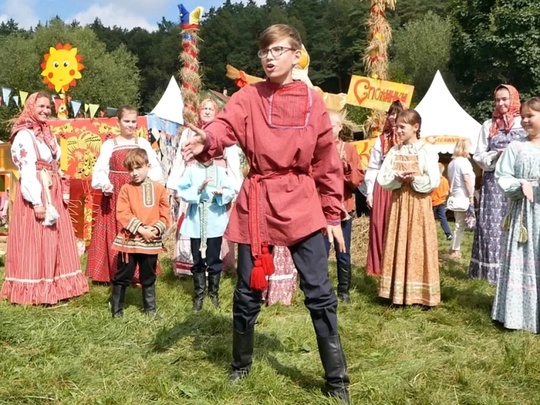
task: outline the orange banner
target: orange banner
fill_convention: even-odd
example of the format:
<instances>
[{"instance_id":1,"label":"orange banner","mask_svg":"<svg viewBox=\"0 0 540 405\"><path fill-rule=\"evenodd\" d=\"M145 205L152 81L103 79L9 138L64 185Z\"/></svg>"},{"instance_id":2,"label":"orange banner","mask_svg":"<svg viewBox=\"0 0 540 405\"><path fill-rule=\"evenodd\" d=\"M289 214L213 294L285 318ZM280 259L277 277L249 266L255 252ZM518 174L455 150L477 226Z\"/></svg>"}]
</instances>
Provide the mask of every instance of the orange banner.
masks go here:
<instances>
[{"instance_id":1,"label":"orange banner","mask_svg":"<svg viewBox=\"0 0 540 405\"><path fill-rule=\"evenodd\" d=\"M97 119L85 119L53 120L49 121L51 129L59 141L62 152L60 164L64 173L75 179L90 179L94 165L98 156L102 143L107 139L119 135L120 131L117 118L101 118ZM147 138L148 134L146 117L139 117L137 122L138 126L136 136Z\"/></svg>"},{"instance_id":2,"label":"orange banner","mask_svg":"<svg viewBox=\"0 0 540 405\"><path fill-rule=\"evenodd\" d=\"M352 75L347 97L347 103L349 104L367 108L387 111L391 103L396 100L399 100L408 108L411 102L414 89L414 86L401 83L394 82Z\"/></svg>"},{"instance_id":3,"label":"orange banner","mask_svg":"<svg viewBox=\"0 0 540 405\"><path fill-rule=\"evenodd\" d=\"M91 175L102 144L107 139L119 135L118 118L100 118L98 119L85 119L53 120L49 121L52 131L56 135L61 147L62 153L60 161L60 165L63 172L71 177L69 210L77 238L89 242L91 238L92 225L100 203L101 192L95 192L91 188ZM148 134L146 117L138 117L138 127L136 136L147 138Z\"/></svg>"},{"instance_id":4,"label":"orange banner","mask_svg":"<svg viewBox=\"0 0 540 405\"><path fill-rule=\"evenodd\" d=\"M353 142L350 143L355 147L360 158L360 165L362 170L367 170L371 150L377 138L370 138L365 140Z\"/></svg>"}]
</instances>

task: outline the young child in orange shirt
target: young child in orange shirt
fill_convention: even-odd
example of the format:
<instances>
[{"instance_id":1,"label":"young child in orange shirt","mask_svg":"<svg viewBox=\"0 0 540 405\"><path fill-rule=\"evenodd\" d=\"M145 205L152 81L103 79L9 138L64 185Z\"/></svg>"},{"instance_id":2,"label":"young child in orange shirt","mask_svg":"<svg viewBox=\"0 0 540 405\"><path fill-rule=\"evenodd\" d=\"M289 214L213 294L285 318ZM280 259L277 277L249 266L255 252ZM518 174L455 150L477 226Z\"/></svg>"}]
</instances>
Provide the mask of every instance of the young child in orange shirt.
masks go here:
<instances>
[{"instance_id":1,"label":"young child in orange shirt","mask_svg":"<svg viewBox=\"0 0 540 405\"><path fill-rule=\"evenodd\" d=\"M439 168L441 176L440 181L440 186L431 193L432 205L434 213L439 220L442 228L446 236L447 240L452 240L452 234L447 220L446 213L446 202L449 192L449 183L447 179L443 175L444 169L444 165L441 163L439 163Z\"/></svg>"},{"instance_id":2,"label":"young child in orange shirt","mask_svg":"<svg viewBox=\"0 0 540 405\"><path fill-rule=\"evenodd\" d=\"M142 286L144 312L152 316L156 316L156 306L155 285L158 254L164 252L163 243L163 236L169 224L170 210L168 194L163 185L148 178L150 167L148 153L143 148L135 148L128 152L123 163L131 178L130 182L122 186L119 192L116 208L116 218L122 228L112 244L112 249L118 251L117 270L112 279L111 309L113 317L122 317L124 300L126 289L131 283L137 264L139 267L140 282Z\"/></svg>"}]
</instances>

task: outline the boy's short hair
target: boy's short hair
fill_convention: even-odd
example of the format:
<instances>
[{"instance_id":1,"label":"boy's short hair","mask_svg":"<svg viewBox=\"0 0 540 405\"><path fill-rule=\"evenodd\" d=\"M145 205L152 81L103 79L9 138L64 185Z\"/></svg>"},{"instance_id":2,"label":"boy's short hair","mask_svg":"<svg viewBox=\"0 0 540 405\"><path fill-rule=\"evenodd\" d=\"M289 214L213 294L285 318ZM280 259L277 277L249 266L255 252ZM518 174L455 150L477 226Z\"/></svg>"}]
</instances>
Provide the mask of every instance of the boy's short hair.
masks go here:
<instances>
[{"instance_id":1,"label":"boy's short hair","mask_svg":"<svg viewBox=\"0 0 540 405\"><path fill-rule=\"evenodd\" d=\"M288 39L292 49L298 50L302 49L302 41L299 32L294 28L288 25L284 24L274 24L265 29L261 35L260 34L259 45L260 49L264 49L268 48L271 44L279 40L284 38Z\"/></svg>"},{"instance_id":2,"label":"boy's short hair","mask_svg":"<svg viewBox=\"0 0 540 405\"><path fill-rule=\"evenodd\" d=\"M124 167L129 171L135 168L143 167L145 165L149 164L148 154L145 149L140 148L136 148L129 151L126 156L123 162Z\"/></svg>"}]
</instances>

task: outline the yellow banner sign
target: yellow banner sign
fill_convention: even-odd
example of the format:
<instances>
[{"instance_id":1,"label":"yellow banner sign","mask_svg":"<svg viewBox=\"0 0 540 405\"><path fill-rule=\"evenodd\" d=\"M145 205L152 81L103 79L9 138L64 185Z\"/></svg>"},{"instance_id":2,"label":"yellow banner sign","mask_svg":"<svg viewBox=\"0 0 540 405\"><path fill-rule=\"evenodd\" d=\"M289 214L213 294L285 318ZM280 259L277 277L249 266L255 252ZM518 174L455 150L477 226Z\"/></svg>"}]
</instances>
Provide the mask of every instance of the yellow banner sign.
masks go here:
<instances>
[{"instance_id":1,"label":"yellow banner sign","mask_svg":"<svg viewBox=\"0 0 540 405\"><path fill-rule=\"evenodd\" d=\"M437 136L430 136L424 137L421 139L428 143L434 145L446 144L450 144L454 145L459 141L466 138L462 137L456 136L448 136L441 135Z\"/></svg>"},{"instance_id":2,"label":"yellow banner sign","mask_svg":"<svg viewBox=\"0 0 540 405\"><path fill-rule=\"evenodd\" d=\"M408 108L411 102L414 89L414 86L405 84L352 75L347 97L347 103L349 104L367 108L387 111L391 103L396 100L399 100Z\"/></svg>"}]
</instances>

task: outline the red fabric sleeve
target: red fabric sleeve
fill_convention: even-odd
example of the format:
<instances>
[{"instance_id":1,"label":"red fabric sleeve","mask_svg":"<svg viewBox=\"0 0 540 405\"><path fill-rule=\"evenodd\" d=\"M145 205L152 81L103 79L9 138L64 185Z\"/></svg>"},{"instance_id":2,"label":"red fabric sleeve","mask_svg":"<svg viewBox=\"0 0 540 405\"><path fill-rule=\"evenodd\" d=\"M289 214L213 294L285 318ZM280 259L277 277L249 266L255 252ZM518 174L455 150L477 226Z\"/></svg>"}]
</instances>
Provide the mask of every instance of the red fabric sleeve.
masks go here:
<instances>
[{"instance_id":1,"label":"red fabric sleeve","mask_svg":"<svg viewBox=\"0 0 540 405\"><path fill-rule=\"evenodd\" d=\"M332 130L328 114L319 95L315 95L314 100L313 118L318 121L315 124L315 128L320 128L312 162L312 174L319 192L321 198L321 202L324 214L328 222L332 224L339 223L341 216L341 204L343 200L344 182L343 165L339 157L332 134Z\"/></svg>"},{"instance_id":2,"label":"red fabric sleeve","mask_svg":"<svg viewBox=\"0 0 540 405\"><path fill-rule=\"evenodd\" d=\"M364 178L364 174L360 167L360 160L356 149L353 145L346 143L345 146L345 155L347 162L347 166L344 170L345 179L345 183L349 190L354 191L360 184Z\"/></svg>"},{"instance_id":3,"label":"red fabric sleeve","mask_svg":"<svg viewBox=\"0 0 540 405\"><path fill-rule=\"evenodd\" d=\"M167 227L171 226L170 225L170 208L169 197L167 192L165 188L163 187L161 191L161 194L159 204L159 215L160 219L159 220Z\"/></svg>"}]
</instances>

